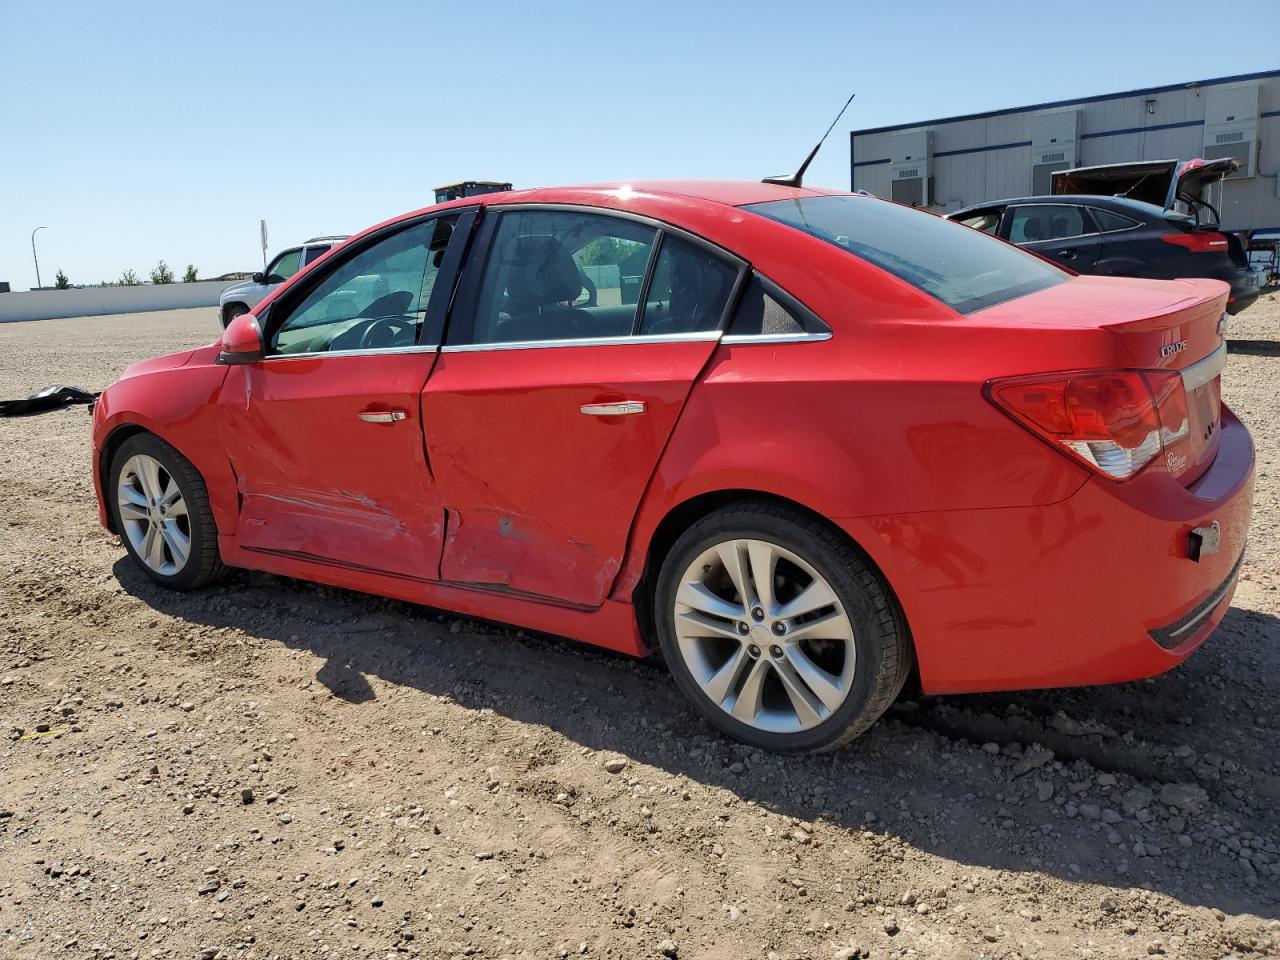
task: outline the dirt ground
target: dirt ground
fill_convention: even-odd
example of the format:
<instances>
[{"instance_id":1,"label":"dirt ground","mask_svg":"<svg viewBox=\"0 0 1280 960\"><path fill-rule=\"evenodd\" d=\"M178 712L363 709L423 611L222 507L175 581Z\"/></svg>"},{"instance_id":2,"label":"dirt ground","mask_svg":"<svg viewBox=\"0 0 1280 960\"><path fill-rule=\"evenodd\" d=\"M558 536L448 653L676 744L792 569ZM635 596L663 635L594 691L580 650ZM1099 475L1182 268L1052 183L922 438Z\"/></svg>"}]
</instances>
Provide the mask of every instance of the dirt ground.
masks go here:
<instances>
[{"instance_id":1,"label":"dirt ground","mask_svg":"<svg viewBox=\"0 0 1280 960\"><path fill-rule=\"evenodd\" d=\"M1154 680L1104 688L939 698L907 694L873 730L844 750L811 759L774 756L727 741L691 715L662 667L408 605L248 572L198 595L174 595L151 586L97 522L89 474L89 419L82 407L0 423L0 958L184 958L357 957L1072 958L1280 956L1280 357L1280 295L1234 319L1228 335L1266 343L1230 357L1224 394L1255 435L1259 462L1252 538L1233 609L1206 647L1181 668ZM212 340L214 310L0 325L0 396L19 396L52 382L101 389L132 360Z\"/></svg>"}]
</instances>

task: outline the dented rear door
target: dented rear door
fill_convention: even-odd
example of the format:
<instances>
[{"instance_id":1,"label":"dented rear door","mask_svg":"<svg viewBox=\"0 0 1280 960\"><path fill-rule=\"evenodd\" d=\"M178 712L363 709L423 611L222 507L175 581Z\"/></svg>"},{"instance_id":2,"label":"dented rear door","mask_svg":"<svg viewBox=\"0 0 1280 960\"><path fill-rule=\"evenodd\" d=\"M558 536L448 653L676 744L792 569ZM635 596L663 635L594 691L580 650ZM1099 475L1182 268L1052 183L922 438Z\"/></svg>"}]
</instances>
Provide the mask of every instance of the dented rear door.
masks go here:
<instances>
[{"instance_id":1,"label":"dented rear door","mask_svg":"<svg viewBox=\"0 0 1280 960\"><path fill-rule=\"evenodd\" d=\"M439 573L444 581L503 588L582 606L601 605L620 568L635 510L695 380L716 347L716 334L680 342L633 342L451 352L446 346L423 394L423 413L430 458L446 509L447 532Z\"/></svg>"}]
</instances>

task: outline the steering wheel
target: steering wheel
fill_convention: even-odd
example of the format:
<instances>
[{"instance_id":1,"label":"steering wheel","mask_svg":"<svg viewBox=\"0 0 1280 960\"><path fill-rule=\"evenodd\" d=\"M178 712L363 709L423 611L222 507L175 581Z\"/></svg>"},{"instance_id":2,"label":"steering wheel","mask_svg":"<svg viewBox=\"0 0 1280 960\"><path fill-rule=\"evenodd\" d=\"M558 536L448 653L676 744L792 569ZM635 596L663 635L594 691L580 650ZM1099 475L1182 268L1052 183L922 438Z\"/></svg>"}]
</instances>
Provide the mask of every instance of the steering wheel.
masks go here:
<instances>
[{"instance_id":1,"label":"steering wheel","mask_svg":"<svg viewBox=\"0 0 1280 960\"><path fill-rule=\"evenodd\" d=\"M402 316L386 316L370 320L361 333L358 349L376 349L410 345L416 340L416 323Z\"/></svg>"}]
</instances>

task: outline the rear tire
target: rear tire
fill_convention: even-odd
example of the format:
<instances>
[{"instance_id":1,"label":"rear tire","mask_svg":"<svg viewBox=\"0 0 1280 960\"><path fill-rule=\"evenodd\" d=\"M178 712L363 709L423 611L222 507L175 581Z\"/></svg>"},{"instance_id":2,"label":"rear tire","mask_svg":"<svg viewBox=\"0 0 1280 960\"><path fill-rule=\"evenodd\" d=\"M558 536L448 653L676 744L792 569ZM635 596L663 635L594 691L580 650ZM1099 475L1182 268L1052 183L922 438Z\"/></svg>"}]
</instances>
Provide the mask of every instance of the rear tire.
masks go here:
<instances>
[{"instance_id":1,"label":"rear tire","mask_svg":"<svg viewBox=\"0 0 1280 960\"><path fill-rule=\"evenodd\" d=\"M222 324L225 329L235 319L249 312L249 307L243 303L233 303L227 305L222 312Z\"/></svg>"},{"instance_id":2,"label":"rear tire","mask_svg":"<svg viewBox=\"0 0 1280 960\"><path fill-rule=\"evenodd\" d=\"M727 734L750 745L780 752L813 753L837 748L861 734L889 707L902 688L911 667L912 651L906 624L887 584L847 538L812 516L781 505L756 502L727 507L698 520L675 542L662 565L655 593L655 619L661 649L678 686L707 720Z\"/></svg>"},{"instance_id":3,"label":"rear tire","mask_svg":"<svg viewBox=\"0 0 1280 960\"><path fill-rule=\"evenodd\" d=\"M222 576L225 570L218 551L217 532L204 481L191 463L170 444L151 434L143 433L127 438L113 454L105 494L113 523L131 557L153 581L175 590L184 591L197 589Z\"/></svg>"}]
</instances>

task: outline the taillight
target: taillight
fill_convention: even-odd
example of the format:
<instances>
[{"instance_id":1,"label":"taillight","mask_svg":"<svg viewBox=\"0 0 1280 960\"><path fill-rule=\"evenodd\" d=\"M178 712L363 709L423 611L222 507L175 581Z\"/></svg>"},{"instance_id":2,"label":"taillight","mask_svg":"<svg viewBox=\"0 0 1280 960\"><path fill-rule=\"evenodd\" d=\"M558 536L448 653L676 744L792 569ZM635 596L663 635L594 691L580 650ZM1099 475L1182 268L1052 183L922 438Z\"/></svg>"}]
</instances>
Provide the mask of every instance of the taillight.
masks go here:
<instances>
[{"instance_id":1,"label":"taillight","mask_svg":"<svg viewBox=\"0 0 1280 960\"><path fill-rule=\"evenodd\" d=\"M1136 474L1162 451L1168 455L1189 436L1186 396L1180 374L1164 371L1106 370L1012 378L990 382L987 393L994 403L1031 431L1098 472L1114 479L1125 479Z\"/></svg>"},{"instance_id":2,"label":"taillight","mask_svg":"<svg viewBox=\"0 0 1280 960\"><path fill-rule=\"evenodd\" d=\"M1164 242L1182 247L1193 253L1218 252L1226 251L1229 246L1226 236L1217 232L1207 231L1205 232L1179 233L1170 233L1162 234L1161 238Z\"/></svg>"}]
</instances>

